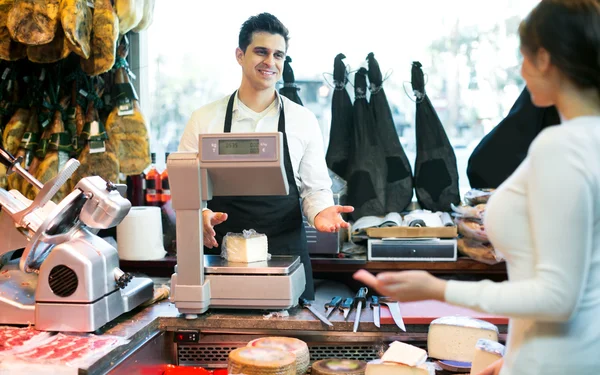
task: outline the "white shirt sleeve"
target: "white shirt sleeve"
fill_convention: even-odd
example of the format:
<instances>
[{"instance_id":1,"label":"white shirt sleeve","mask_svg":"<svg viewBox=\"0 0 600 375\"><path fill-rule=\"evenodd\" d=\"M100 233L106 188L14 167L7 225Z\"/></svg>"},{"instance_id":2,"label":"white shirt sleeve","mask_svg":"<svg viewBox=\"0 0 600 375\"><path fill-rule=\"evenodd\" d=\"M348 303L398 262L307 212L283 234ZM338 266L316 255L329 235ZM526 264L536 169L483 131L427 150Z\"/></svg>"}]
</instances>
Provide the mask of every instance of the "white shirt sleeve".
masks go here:
<instances>
[{"instance_id":1,"label":"white shirt sleeve","mask_svg":"<svg viewBox=\"0 0 600 375\"><path fill-rule=\"evenodd\" d=\"M197 122L198 112L194 112L187 123L183 133L178 147L178 151L198 151L198 142L200 131L199 127Z\"/></svg>"},{"instance_id":2,"label":"white shirt sleeve","mask_svg":"<svg viewBox=\"0 0 600 375\"><path fill-rule=\"evenodd\" d=\"M574 135L550 128L540 134L530 148L526 187L527 195L527 208L531 230L532 245L535 251L535 276L528 279L495 283L490 281L472 282L448 281L445 296L447 302L490 313L515 318L532 318L543 321L566 321L571 317L579 302L588 276L588 267L591 257L594 214L594 184L585 167L585 151L578 146L582 142L573 142L574 137L586 135Z\"/></svg>"},{"instance_id":3,"label":"white shirt sleeve","mask_svg":"<svg viewBox=\"0 0 600 375\"><path fill-rule=\"evenodd\" d=\"M310 119L305 124L309 135L309 139L301 159L298 172L300 180L300 195L302 199L302 209L310 225L314 226L314 220L317 214L326 208L334 205L333 197L331 189L332 182L330 178L325 160L324 147L320 129L315 116L311 114Z\"/></svg>"}]
</instances>

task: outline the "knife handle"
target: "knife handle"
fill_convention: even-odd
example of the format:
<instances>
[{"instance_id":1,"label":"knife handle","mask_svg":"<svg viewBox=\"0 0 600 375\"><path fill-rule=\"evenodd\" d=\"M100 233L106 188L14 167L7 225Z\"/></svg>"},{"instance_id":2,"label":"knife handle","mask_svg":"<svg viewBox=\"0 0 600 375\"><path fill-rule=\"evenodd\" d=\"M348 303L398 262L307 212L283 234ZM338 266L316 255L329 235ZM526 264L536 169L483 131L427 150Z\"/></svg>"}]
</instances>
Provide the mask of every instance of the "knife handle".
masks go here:
<instances>
[{"instance_id":1,"label":"knife handle","mask_svg":"<svg viewBox=\"0 0 600 375\"><path fill-rule=\"evenodd\" d=\"M339 305L340 309L349 309L352 307L353 303L353 299L352 297L348 297L343 300L343 302Z\"/></svg>"},{"instance_id":2,"label":"knife handle","mask_svg":"<svg viewBox=\"0 0 600 375\"><path fill-rule=\"evenodd\" d=\"M304 298L300 298L299 301L299 302L302 307L306 307L311 306L311 304L308 300Z\"/></svg>"},{"instance_id":3,"label":"knife handle","mask_svg":"<svg viewBox=\"0 0 600 375\"><path fill-rule=\"evenodd\" d=\"M370 306L372 307L376 306L380 306L379 301L379 297L374 295L372 295L371 298Z\"/></svg>"},{"instance_id":4,"label":"knife handle","mask_svg":"<svg viewBox=\"0 0 600 375\"><path fill-rule=\"evenodd\" d=\"M325 304L325 308L335 308L342 302L342 298L338 296L334 296L331 301Z\"/></svg>"},{"instance_id":5,"label":"knife handle","mask_svg":"<svg viewBox=\"0 0 600 375\"><path fill-rule=\"evenodd\" d=\"M365 287L361 287L358 291L354 299L355 299L355 303L361 302L364 304L366 301L366 296L368 292L368 289Z\"/></svg>"}]
</instances>

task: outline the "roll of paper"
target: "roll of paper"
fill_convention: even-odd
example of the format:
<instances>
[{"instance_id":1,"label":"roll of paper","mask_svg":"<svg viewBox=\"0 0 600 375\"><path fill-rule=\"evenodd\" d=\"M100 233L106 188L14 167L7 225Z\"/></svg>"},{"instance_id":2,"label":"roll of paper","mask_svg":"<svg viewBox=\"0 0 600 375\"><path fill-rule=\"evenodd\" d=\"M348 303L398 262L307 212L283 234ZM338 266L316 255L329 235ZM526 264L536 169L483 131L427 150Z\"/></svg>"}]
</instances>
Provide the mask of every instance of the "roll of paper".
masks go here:
<instances>
[{"instance_id":1,"label":"roll of paper","mask_svg":"<svg viewBox=\"0 0 600 375\"><path fill-rule=\"evenodd\" d=\"M137 207L132 207L124 219L117 227L117 243L119 258L123 260L151 260L160 259L164 257L166 253L163 243L163 236L161 216L161 212L159 207Z\"/></svg>"}]
</instances>

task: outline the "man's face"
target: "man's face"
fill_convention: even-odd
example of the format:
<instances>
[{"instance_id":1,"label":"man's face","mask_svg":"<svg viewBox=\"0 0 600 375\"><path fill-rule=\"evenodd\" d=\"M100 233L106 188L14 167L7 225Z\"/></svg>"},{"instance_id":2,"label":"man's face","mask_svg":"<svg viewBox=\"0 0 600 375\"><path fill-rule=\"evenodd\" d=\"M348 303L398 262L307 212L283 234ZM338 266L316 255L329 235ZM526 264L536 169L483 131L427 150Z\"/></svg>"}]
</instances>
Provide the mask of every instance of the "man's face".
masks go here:
<instances>
[{"instance_id":1,"label":"man's face","mask_svg":"<svg viewBox=\"0 0 600 375\"><path fill-rule=\"evenodd\" d=\"M284 38L278 34L273 34L266 32L254 32L252 38L251 43L247 48L245 54L239 47L236 51L236 57L243 71L243 80L246 80L256 91L274 88L277 81L281 78L286 52L286 44Z\"/></svg>"}]
</instances>

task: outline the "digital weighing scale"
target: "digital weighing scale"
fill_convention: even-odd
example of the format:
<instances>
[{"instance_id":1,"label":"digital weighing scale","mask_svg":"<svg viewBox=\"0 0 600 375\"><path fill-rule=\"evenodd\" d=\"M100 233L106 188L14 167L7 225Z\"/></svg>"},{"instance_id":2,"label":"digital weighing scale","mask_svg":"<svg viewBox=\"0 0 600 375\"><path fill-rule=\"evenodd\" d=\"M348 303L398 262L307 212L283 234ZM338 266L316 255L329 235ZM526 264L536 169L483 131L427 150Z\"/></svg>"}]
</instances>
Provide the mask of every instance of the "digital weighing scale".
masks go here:
<instances>
[{"instance_id":1,"label":"digital weighing scale","mask_svg":"<svg viewBox=\"0 0 600 375\"><path fill-rule=\"evenodd\" d=\"M203 238L202 209L213 196L254 196L287 195L289 190L284 164L283 133L238 133L200 134L198 152L176 152L169 155L167 163L172 199L172 205L176 212L177 264L171 279L171 300L179 311L191 319L211 308L242 309L286 309L296 305L305 288L305 272L298 256L273 256L269 261L249 263L232 263L216 255L204 255Z\"/></svg>"}]
</instances>

